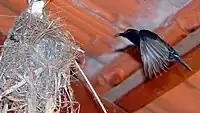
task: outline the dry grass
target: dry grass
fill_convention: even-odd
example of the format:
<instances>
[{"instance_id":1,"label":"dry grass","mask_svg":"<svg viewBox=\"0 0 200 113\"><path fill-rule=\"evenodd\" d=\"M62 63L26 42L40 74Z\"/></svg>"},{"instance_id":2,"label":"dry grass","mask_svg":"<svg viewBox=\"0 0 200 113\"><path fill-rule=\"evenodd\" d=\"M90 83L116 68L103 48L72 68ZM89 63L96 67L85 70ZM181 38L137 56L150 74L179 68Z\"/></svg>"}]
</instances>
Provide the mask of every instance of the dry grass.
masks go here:
<instances>
[{"instance_id":1,"label":"dry grass","mask_svg":"<svg viewBox=\"0 0 200 113\"><path fill-rule=\"evenodd\" d=\"M67 32L64 33L63 27L58 20L50 20L47 16L42 19L36 17L26 12L22 12L20 16L19 16L14 20L12 28L10 28L8 37L7 38L2 49L3 50L0 61L0 103L2 107L1 112L6 113L6 111L13 111L16 113L50 113L59 112L62 107L66 107L66 113L78 113L80 108L79 103L75 100L72 89L70 86L71 80L74 79L73 76L72 71L70 67L76 67L75 63L76 57L80 54L79 47L75 43L72 36Z\"/></svg>"}]
</instances>

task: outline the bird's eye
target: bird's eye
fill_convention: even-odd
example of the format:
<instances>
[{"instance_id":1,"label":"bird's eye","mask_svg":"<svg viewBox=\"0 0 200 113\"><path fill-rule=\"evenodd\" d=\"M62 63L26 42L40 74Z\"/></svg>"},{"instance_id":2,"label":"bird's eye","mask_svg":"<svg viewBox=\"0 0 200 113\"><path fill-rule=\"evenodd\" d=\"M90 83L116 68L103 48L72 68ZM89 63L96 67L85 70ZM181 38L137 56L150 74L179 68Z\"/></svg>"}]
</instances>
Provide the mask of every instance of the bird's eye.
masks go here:
<instances>
[{"instance_id":1,"label":"bird's eye","mask_svg":"<svg viewBox=\"0 0 200 113\"><path fill-rule=\"evenodd\" d=\"M132 31L130 30L127 31L128 33Z\"/></svg>"},{"instance_id":2,"label":"bird's eye","mask_svg":"<svg viewBox=\"0 0 200 113\"><path fill-rule=\"evenodd\" d=\"M125 32L126 34L130 32L130 30L128 30Z\"/></svg>"}]
</instances>

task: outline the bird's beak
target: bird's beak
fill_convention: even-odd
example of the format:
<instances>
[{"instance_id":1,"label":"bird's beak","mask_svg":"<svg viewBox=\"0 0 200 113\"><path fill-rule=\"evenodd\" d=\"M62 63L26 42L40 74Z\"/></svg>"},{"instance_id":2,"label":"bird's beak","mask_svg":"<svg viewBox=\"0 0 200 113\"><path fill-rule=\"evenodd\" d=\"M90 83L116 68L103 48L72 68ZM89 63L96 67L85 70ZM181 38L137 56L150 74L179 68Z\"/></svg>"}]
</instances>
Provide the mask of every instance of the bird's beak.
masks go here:
<instances>
[{"instance_id":1,"label":"bird's beak","mask_svg":"<svg viewBox=\"0 0 200 113\"><path fill-rule=\"evenodd\" d=\"M123 33L118 33L114 35L114 37L123 36Z\"/></svg>"}]
</instances>

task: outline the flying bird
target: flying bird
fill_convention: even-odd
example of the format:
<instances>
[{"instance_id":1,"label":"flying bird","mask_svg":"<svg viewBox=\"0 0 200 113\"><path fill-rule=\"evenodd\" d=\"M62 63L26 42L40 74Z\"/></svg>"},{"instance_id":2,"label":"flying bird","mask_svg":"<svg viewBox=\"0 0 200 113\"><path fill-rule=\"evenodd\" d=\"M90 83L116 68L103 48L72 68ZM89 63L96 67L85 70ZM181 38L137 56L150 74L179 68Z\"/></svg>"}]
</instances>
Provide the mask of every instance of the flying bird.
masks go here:
<instances>
[{"instance_id":1,"label":"flying bird","mask_svg":"<svg viewBox=\"0 0 200 113\"><path fill-rule=\"evenodd\" d=\"M177 61L187 69L190 71L192 71L192 69L184 62L179 54L167 43L163 40L155 33L149 30L143 30L131 29L127 29L125 32L116 34L115 37L121 36L128 39L130 41L134 44L134 46L138 47L140 51L142 62L143 60L143 65L145 76L151 79L153 76L153 75L157 77L158 72L160 74L161 71L167 71L169 66L169 63L175 61ZM117 49L116 52L122 52L125 50L121 49Z\"/></svg>"}]
</instances>

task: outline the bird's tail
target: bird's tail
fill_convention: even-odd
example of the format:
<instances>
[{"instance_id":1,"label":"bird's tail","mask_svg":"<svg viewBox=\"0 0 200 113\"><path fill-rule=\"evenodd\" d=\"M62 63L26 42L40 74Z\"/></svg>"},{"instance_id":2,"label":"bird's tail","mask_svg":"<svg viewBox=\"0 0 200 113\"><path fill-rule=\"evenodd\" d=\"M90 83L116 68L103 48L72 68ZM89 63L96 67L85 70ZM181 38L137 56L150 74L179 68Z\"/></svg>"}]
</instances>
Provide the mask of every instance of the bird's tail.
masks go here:
<instances>
[{"instance_id":1,"label":"bird's tail","mask_svg":"<svg viewBox=\"0 0 200 113\"><path fill-rule=\"evenodd\" d=\"M170 56L172 56L172 60L173 59L179 62L179 64L180 64L187 69L187 70L192 71L191 67L185 63L183 59L181 57L169 44L165 43L165 44L168 48L170 52Z\"/></svg>"},{"instance_id":2,"label":"bird's tail","mask_svg":"<svg viewBox=\"0 0 200 113\"><path fill-rule=\"evenodd\" d=\"M179 63L180 64L184 67L190 71L192 71L191 67L185 63L181 57L170 45L160 38L159 39L160 41L165 44L165 45L169 50L170 55L171 53L170 57L172 55L173 58L171 59L174 59L178 61Z\"/></svg>"},{"instance_id":3,"label":"bird's tail","mask_svg":"<svg viewBox=\"0 0 200 113\"><path fill-rule=\"evenodd\" d=\"M176 60L183 66L190 71L192 71L191 67L183 61L183 59L179 57L177 57Z\"/></svg>"}]
</instances>

